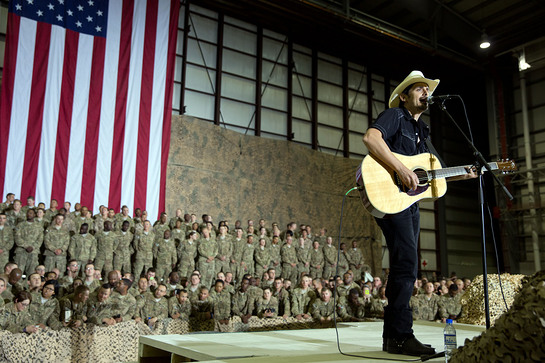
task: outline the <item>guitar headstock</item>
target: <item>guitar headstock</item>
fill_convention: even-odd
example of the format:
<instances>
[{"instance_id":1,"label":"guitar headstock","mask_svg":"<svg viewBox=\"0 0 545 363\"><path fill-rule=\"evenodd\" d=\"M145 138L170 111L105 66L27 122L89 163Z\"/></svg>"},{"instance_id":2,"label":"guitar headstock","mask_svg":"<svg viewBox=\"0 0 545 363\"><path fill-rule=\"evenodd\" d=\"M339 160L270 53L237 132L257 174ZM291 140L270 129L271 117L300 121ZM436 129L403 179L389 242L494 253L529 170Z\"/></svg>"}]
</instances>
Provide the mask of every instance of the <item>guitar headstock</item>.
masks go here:
<instances>
[{"instance_id":1,"label":"guitar headstock","mask_svg":"<svg viewBox=\"0 0 545 363\"><path fill-rule=\"evenodd\" d=\"M513 172L517 170L516 164L515 164L514 160L506 159L501 159L496 162L497 164L498 170L504 174L511 172Z\"/></svg>"}]
</instances>

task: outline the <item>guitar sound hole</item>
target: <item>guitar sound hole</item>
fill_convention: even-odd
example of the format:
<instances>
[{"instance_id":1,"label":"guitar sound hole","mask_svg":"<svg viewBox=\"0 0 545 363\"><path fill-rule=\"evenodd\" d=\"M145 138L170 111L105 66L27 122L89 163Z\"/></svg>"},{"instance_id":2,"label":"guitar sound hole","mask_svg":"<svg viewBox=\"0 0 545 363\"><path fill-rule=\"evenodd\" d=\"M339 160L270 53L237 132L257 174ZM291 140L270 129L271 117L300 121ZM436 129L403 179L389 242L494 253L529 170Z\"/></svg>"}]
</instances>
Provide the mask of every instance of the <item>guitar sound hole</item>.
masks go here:
<instances>
[{"instance_id":1,"label":"guitar sound hole","mask_svg":"<svg viewBox=\"0 0 545 363\"><path fill-rule=\"evenodd\" d=\"M419 185L421 186L426 185L429 181L429 179L427 171L422 169L415 169L414 172L417 176L419 181Z\"/></svg>"}]
</instances>

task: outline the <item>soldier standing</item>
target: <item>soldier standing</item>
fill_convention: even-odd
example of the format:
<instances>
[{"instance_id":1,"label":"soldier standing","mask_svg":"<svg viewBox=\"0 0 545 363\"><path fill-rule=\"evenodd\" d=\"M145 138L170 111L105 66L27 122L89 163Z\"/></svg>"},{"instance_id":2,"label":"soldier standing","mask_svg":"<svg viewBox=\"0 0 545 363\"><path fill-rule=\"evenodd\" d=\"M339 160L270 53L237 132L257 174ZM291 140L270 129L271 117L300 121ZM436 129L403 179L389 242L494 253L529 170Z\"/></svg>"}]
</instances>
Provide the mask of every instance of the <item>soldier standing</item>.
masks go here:
<instances>
[{"instance_id":1,"label":"soldier standing","mask_svg":"<svg viewBox=\"0 0 545 363\"><path fill-rule=\"evenodd\" d=\"M113 270L113 258L114 250L117 250L118 237L116 233L112 231L113 225L111 221L107 220L104 223L102 231L95 234L95 238L97 239L97 251L95 263L95 268L100 271L108 272Z\"/></svg>"},{"instance_id":2,"label":"soldier standing","mask_svg":"<svg viewBox=\"0 0 545 363\"><path fill-rule=\"evenodd\" d=\"M130 222L126 220L122 222L121 229L118 233L117 238L117 247L114 251L114 256L113 265L115 270L121 271L124 273L131 272L131 262L132 248L133 234L130 230Z\"/></svg>"},{"instance_id":3,"label":"soldier standing","mask_svg":"<svg viewBox=\"0 0 545 363\"><path fill-rule=\"evenodd\" d=\"M297 277L297 258L296 251L294 246L292 246L293 237L289 233L286 237L286 241L285 245L281 247L282 269L282 277L289 280L294 282L298 280Z\"/></svg>"},{"instance_id":4,"label":"soldier standing","mask_svg":"<svg viewBox=\"0 0 545 363\"><path fill-rule=\"evenodd\" d=\"M28 276L33 272L36 266L38 266L38 256L40 252L40 249L43 243L43 229L40 224L34 222L35 212L32 208L27 211L27 218L26 222L22 222L16 227L15 234L15 243L17 247L15 251L15 261L20 269Z\"/></svg>"},{"instance_id":5,"label":"soldier standing","mask_svg":"<svg viewBox=\"0 0 545 363\"><path fill-rule=\"evenodd\" d=\"M199 241L198 250L198 268L202 275L202 284L207 287L211 285L214 277L215 267L215 258L218 253L218 247L217 243L215 239L211 237L208 228L204 227L202 230L202 235Z\"/></svg>"},{"instance_id":6,"label":"soldier standing","mask_svg":"<svg viewBox=\"0 0 545 363\"><path fill-rule=\"evenodd\" d=\"M6 265L9 261L9 257L10 251L14 244L14 234L13 230L7 223L7 218L6 214L2 212L0 215L0 268Z\"/></svg>"},{"instance_id":7,"label":"soldier standing","mask_svg":"<svg viewBox=\"0 0 545 363\"><path fill-rule=\"evenodd\" d=\"M96 240L94 236L88 233L88 226L85 222L80 228L79 234L72 236L68 250L68 253L71 259L74 259L78 261L78 272L80 271L79 268L87 263L91 262L95 259L96 255Z\"/></svg>"},{"instance_id":8,"label":"soldier standing","mask_svg":"<svg viewBox=\"0 0 545 363\"><path fill-rule=\"evenodd\" d=\"M134 241L134 249L136 253L133 274L138 277L141 276L142 272L153 266L153 251L155 239L155 234L151 230L151 224L149 220L145 220L143 224L143 230L135 234Z\"/></svg>"},{"instance_id":9,"label":"soldier standing","mask_svg":"<svg viewBox=\"0 0 545 363\"><path fill-rule=\"evenodd\" d=\"M157 239L157 240L153 248L153 255L156 256L156 275L159 280L166 283L169 275L175 267L177 260L177 256L176 252L175 243L171 238L170 230L166 229L163 233L163 238Z\"/></svg>"},{"instance_id":10,"label":"soldier standing","mask_svg":"<svg viewBox=\"0 0 545 363\"><path fill-rule=\"evenodd\" d=\"M177 249L177 254L179 262L178 267L178 272L181 277L189 278L190 275L195 268L195 260L198 254L197 249L197 243L198 235L196 231L191 231L188 239L181 242Z\"/></svg>"}]
</instances>

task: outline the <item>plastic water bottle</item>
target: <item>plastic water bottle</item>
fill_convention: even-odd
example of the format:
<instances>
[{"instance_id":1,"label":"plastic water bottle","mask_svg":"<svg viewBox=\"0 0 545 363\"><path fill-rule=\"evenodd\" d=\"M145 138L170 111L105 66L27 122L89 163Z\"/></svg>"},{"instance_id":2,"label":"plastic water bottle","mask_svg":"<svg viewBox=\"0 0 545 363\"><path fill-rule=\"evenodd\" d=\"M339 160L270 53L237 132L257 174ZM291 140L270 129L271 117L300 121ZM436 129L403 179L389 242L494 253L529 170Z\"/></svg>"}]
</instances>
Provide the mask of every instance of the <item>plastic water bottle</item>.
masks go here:
<instances>
[{"instance_id":1,"label":"plastic water bottle","mask_svg":"<svg viewBox=\"0 0 545 363\"><path fill-rule=\"evenodd\" d=\"M452 355L452 351L457 348L456 331L452 323L453 323L452 319L446 319L446 325L444 329L444 344L445 358L445 362L449 361Z\"/></svg>"}]
</instances>

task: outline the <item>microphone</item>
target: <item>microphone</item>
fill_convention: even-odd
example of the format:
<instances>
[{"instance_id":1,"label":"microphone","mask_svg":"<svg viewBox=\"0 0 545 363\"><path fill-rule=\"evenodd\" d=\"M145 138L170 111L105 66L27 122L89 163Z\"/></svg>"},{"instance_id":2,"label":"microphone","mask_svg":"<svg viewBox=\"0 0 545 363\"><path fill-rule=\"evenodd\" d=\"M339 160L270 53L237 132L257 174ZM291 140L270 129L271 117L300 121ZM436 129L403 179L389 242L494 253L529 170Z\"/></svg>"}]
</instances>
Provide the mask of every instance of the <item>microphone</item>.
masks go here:
<instances>
[{"instance_id":1,"label":"microphone","mask_svg":"<svg viewBox=\"0 0 545 363\"><path fill-rule=\"evenodd\" d=\"M429 96L428 99L428 104L430 104L430 105L436 102L439 102L450 99L456 98L460 97L457 95L440 95L436 96Z\"/></svg>"}]
</instances>

